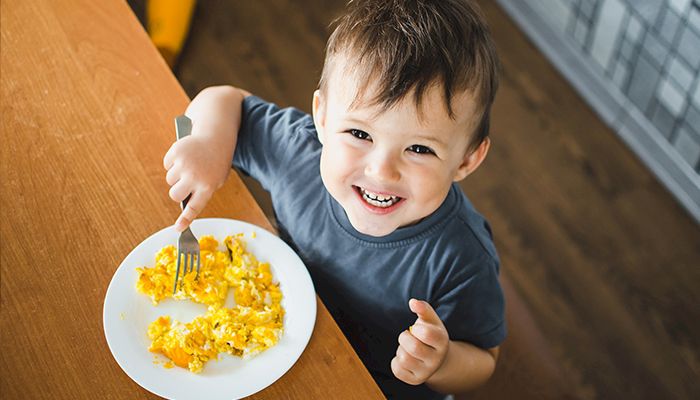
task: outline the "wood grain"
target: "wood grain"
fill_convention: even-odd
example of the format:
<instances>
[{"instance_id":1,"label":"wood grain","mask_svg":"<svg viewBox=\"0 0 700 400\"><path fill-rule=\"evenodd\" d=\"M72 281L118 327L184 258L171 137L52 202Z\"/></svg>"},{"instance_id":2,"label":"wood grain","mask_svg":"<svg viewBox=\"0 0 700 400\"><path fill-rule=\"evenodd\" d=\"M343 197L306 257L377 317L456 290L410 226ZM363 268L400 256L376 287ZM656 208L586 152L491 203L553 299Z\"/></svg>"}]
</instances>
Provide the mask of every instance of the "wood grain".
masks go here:
<instances>
[{"instance_id":1,"label":"wood grain","mask_svg":"<svg viewBox=\"0 0 700 400\"><path fill-rule=\"evenodd\" d=\"M700 260L700 229L671 196L492 1L480 1L492 29L503 65L501 86L493 109L492 150L482 168L462 183L463 189L492 224L501 258L510 334L503 346L500 364L492 381L469 397L479 399L618 399L700 399ZM320 73L328 23L342 11L345 0L262 0L253 2L212 1L198 7L190 37L177 71L184 88L192 95L208 85L226 83L241 86L274 102L307 110ZM251 185L262 206L270 205L263 192Z\"/></svg>"},{"instance_id":2,"label":"wood grain","mask_svg":"<svg viewBox=\"0 0 700 400\"><path fill-rule=\"evenodd\" d=\"M1 99L3 143L1 150L1 302L0 387L3 399L120 399L157 398L128 379L111 356L102 328L102 306L107 287L118 264L138 243L156 231L173 223L180 209L168 199L161 158L174 138L172 118L183 111L189 99L165 64L124 1L30 1L9 0L1 2ZM320 301L315 329L309 345L295 366L272 386L252 397L261 399L296 398L383 398L377 387ZM251 195L234 172L202 215L235 218L273 229Z\"/></svg>"}]
</instances>

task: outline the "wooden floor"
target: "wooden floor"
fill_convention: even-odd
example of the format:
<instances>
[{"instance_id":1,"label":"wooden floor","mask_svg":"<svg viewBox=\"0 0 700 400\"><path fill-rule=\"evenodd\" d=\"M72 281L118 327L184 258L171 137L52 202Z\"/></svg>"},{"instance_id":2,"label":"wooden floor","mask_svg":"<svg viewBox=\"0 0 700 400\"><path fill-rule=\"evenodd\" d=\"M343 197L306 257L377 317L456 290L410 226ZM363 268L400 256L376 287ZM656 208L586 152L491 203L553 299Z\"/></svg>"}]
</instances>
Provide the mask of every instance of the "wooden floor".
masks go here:
<instances>
[{"instance_id":1,"label":"wooden floor","mask_svg":"<svg viewBox=\"0 0 700 400\"><path fill-rule=\"evenodd\" d=\"M493 110L492 149L483 167L463 183L463 189L492 224L502 263L510 333L496 374L486 386L466 398L491 399L700 399L700 228L587 105L494 3L481 1L496 40L503 65L502 84ZM192 31L175 73L191 96L210 84L235 84L282 105L292 105L308 111L320 71L328 23L342 8L345 1L297 0L263 0L252 2L206 1L198 4ZM253 187L265 208L270 202Z\"/></svg>"}]
</instances>

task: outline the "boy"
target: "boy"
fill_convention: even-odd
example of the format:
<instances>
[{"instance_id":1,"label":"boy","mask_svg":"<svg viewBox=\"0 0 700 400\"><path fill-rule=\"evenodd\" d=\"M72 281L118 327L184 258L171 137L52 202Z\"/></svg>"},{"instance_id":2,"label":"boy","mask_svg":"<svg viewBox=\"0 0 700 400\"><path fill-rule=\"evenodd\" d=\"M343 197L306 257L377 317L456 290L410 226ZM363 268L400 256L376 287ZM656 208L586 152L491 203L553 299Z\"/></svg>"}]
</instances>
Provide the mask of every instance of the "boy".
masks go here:
<instances>
[{"instance_id":1,"label":"boy","mask_svg":"<svg viewBox=\"0 0 700 400\"><path fill-rule=\"evenodd\" d=\"M488 226L456 184L479 166L489 150L488 126L489 112L497 86L497 59L485 22L475 6L465 0L368 0L351 2L329 40L319 89L313 94L313 117L295 109L281 109L237 88L223 87L206 88L192 101L185 113L194 121L192 135L174 143L164 158L171 198L178 202L192 194L188 205L175 224L182 231L204 207L215 189L225 182L231 163L256 179L271 193L280 234L304 260L320 296L387 398L441 398L440 393L460 393L484 383L492 374L505 332L503 295L498 281L499 263Z\"/></svg>"}]
</instances>

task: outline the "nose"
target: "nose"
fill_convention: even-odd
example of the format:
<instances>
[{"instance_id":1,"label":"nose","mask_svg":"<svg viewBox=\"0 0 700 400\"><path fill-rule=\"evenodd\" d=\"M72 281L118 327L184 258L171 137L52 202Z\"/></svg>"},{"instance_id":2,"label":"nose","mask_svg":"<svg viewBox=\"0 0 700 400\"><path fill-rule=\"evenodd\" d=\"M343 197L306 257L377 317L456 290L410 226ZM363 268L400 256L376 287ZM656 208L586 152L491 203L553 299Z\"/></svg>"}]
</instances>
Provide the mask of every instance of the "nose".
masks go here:
<instances>
[{"instance_id":1,"label":"nose","mask_svg":"<svg viewBox=\"0 0 700 400\"><path fill-rule=\"evenodd\" d=\"M367 158L367 162L365 168L365 175L373 179L378 182L396 182L401 178L400 167L400 161L399 159L383 151L376 150L371 156Z\"/></svg>"}]
</instances>

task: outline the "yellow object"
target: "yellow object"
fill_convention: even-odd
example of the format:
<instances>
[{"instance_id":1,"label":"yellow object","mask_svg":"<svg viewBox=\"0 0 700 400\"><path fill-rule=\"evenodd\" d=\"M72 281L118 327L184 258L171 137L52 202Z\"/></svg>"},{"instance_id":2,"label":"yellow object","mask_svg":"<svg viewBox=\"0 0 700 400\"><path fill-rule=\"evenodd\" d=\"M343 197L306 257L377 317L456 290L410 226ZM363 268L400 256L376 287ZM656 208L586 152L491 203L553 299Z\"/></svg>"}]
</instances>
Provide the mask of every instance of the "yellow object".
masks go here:
<instances>
[{"instance_id":1,"label":"yellow object","mask_svg":"<svg viewBox=\"0 0 700 400\"><path fill-rule=\"evenodd\" d=\"M278 283L274 283L269 264L260 262L251 254L247 252L241 235L225 238L226 251L219 251L217 241L211 236L200 237L200 255L202 259L199 277L195 280L195 270L184 277L182 287L173 295L176 250L174 246L166 246L157 253L155 266L150 268L138 268L139 276L136 286L138 291L149 296L154 305L166 298L189 299L209 306L207 312L187 324L172 319L168 316L162 316L148 326L148 335L152 342L149 351L167 356L171 360L165 364L166 369L175 365L196 373L201 371L206 361L217 358L220 352L246 358L275 345L282 335L284 311L281 305L282 295ZM234 290L235 307L230 308L223 307L229 288Z\"/></svg>"},{"instance_id":2,"label":"yellow object","mask_svg":"<svg viewBox=\"0 0 700 400\"><path fill-rule=\"evenodd\" d=\"M146 10L147 30L151 39L167 63L172 67L181 51L188 34L196 0L147 0L146 5Z\"/></svg>"}]
</instances>

